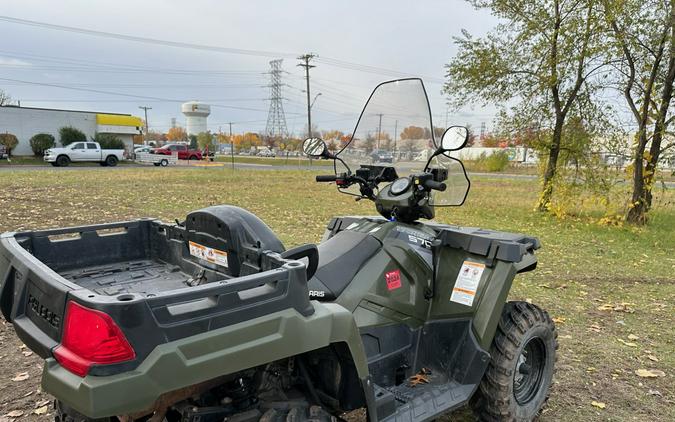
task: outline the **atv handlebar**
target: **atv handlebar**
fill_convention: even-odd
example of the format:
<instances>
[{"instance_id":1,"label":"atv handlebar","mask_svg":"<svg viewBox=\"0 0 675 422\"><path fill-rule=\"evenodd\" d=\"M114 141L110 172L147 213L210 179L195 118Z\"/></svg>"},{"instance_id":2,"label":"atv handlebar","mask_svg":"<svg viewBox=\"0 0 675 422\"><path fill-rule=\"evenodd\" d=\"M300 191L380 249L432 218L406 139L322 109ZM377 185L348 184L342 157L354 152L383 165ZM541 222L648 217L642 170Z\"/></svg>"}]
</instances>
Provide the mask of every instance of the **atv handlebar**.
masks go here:
<instances>
[{"instance_id":1,"label":"atv handlebar","mask_svg":"<svg viewBox=\"0 0 675 422\"><path fill-rule=\"evenodd\" d=\"M333 182L337 180L337 175L317 175L316 178L316 182Z\"/></svg>"},{"instance_id":2,"label":"atv handlebar","mask_svg":"<svg viewBox=\"0 0 675 422\"><path fill-rule=\"evenodd\" d=\"M447 185L446 184L442 182L438 182L431 179L427 180L423 183L424 187L430 190L445 191L447 187Z\"/></svg>"}]
</instances>

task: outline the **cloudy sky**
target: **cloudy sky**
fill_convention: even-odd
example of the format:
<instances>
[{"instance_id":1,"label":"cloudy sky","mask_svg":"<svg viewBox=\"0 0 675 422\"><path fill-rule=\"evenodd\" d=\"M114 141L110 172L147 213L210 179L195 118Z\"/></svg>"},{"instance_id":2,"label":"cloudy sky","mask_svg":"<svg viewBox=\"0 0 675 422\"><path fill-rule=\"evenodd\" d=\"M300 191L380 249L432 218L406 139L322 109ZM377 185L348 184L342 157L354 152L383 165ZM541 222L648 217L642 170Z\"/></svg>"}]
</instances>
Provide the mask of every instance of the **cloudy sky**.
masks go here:
<instances>
[{"instance_id":1,"label":"cloudy sky","mask_svg":"<svg viewBox=\"0 0 675 422\"><path fill-rule=\"evenodd\" d=\"M275 1L157 0L108 2L77 0L41 1L34 0L1 0L0 39L0 87L25 106L89 110L135 114L142 117L141 105L150 106L149 121L151 130L167 131L174 116L180 125L185 121L179 110L180 102L198 99L213 105L208 127L213 131L228 130L227 122L234 122L234 132L264 130L268 108L269 60L283 57L285 110L289 131L300 134L306 123L303 69L297 66L297 55L311 52L319 55L311 72L312 94L321 93L313 109L313 120L322 129L351 130L368 94L378 82L406 75L423 76L431 99L435 125L445 125L446 107L441 91L445 63L457 52L451 40L464 29L475 35L483 35L497 23L495 18L459 0L385 1ZM449 113L448 124L472 124L477 129L483 121L490 127L493 109L476 108ZM86 34L72 28L104 32L106 36ZM141 38L145 42L128 40L115 34ZM178 47L146 39L182 43Z\"/></svg>"}]
</instances>

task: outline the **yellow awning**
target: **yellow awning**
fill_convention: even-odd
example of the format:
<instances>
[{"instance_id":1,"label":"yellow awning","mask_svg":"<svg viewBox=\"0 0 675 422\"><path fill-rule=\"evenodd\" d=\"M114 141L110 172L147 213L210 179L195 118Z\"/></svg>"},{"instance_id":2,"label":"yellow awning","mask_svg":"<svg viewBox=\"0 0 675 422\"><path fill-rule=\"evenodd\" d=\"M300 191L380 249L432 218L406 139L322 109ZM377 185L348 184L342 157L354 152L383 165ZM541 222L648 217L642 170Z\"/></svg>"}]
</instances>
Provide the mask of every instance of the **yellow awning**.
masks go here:
<instances>
[{"instance_id":1,"label":"yellow awning","mask_svg":"<svg viewBox=\"0 0 675 422\"><path fill-rule=\"evenodd\" d=\"M142 126L142 122L141 118L133 116L118 115L106 114L97 114L97 124L100 125L127 126L138 127Z\"/></svg>"}]
</instances>

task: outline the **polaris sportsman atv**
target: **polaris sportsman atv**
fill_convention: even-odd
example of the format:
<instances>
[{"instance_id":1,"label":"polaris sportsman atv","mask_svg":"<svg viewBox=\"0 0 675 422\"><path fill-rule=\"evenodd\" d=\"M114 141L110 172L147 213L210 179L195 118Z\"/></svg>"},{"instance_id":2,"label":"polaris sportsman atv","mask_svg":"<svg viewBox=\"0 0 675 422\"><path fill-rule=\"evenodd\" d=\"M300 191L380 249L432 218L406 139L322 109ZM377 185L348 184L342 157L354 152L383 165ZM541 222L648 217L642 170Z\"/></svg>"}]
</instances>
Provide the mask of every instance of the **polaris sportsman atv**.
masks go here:
<instances>
[{"instance_id":1,"label":"polaris sportsman atv","mask_svg":"<svg viewBox=\"0 0 675 422\"><path fill-rule=\"evenodd\" d=\"M506 302L515 275L536 268L539 240L530 236L430 222L439 208L463 204L470 186L462 163L451 155L467 144L467 128L451 126L437 141L425 89L420 79L404 79L380 84L370 96L350 141L333 154L320 139L307 139L302 147L308 156L334 161L334 174L316 177L317 181L334 183L340 192L373 201L379 217L335 217L328 223L322 243L287 249L259 218L240 208L222 205L194 211L176 225L146 218L118 223L3 234L0 238L0 310L26 345L45 359L42 388L55 397L56 421L277 421L335 421L344 413L363 407L370 421L428 421L469 402L479 420L532 420L544 406L552 380L557 344L555 326L545 311L527 302ZM386 152L393 162L372 164L371 151Z\"/></svg>"}]
</instances>

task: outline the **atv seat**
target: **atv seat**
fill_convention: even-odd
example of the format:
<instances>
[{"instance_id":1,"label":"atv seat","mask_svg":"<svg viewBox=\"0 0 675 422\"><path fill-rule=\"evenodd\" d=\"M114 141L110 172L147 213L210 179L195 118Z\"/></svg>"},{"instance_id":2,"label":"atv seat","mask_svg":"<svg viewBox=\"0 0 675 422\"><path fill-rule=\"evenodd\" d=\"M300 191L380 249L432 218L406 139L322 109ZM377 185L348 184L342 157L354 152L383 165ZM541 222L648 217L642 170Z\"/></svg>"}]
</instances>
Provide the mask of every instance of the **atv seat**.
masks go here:
<instances>
[{"instance_id":1,"label":"atv seat","mask_svg":"<svg viewBox=\"0 0 675 422\"><path fill-rule=\"evenodd\" d=\"M331 301L336 299L350 283L366 261L380 249L381 243L375 238L369 234L351 231L341 231L326 241L318 245L319 259L318 267L314 275L308 282L310 298L322 301Z\"/></svg>"}]
</instances>

